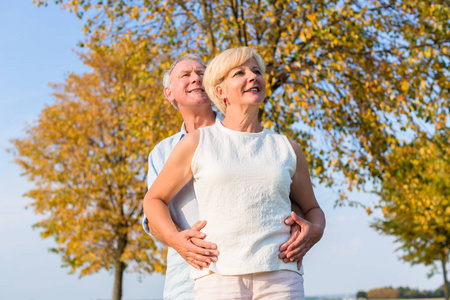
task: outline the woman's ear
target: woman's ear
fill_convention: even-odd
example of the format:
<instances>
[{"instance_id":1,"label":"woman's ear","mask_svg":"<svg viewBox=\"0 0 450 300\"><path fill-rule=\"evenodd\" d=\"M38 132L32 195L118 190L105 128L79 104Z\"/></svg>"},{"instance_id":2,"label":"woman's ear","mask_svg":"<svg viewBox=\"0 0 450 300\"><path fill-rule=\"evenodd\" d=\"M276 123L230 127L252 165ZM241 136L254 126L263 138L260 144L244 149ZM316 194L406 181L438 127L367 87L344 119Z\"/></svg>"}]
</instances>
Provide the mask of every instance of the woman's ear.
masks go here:
<instances>
[{"instance_id":1,"label":"woman's ear","mask_svg":"<svg viewBox=\"0 0 450 300\"><path fill-rule=\"evenodd\" d=\"M222 86L222 84L218 84L220 85L216 85L215 89L217 94L220 98L226 98L225 92Z\"/></svg>"}]
</instances>

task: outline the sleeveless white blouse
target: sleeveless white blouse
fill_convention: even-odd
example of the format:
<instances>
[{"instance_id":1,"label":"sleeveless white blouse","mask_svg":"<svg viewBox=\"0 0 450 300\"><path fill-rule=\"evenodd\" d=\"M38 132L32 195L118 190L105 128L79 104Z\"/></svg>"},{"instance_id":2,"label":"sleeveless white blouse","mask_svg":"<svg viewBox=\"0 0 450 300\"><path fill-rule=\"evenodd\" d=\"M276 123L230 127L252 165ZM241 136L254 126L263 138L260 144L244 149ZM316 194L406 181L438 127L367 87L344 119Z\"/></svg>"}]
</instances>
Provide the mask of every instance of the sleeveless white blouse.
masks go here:
<instances>
[{"instance_id":1,"label":"sleeveless white blouse","mask_svg":"<svg viewBox=\"0 0 450 300\"><path fill-rule=\"evenodd\" d=\"M296 168L296 155L287 137L265 129L258 133L239 132L226 128L218 121L215 125L201 128L199 143L192 160L191 168L193 173L195 191L199 207L199 220L207 220L207 226L201 231L207 234L206 240L216 243L220 254L217 262L211 262L210 267L200 270L192 269L191 277L195 279L213 272L223 275L236 275L281 270L290 270L303 274L303 270L297 271L296 262L285 263L278 258L280 245L287 241L290 235L290 227L284 224L284 219L291 213L291 203L289 197L291 180Z\"/></svg>"}]
</instances>

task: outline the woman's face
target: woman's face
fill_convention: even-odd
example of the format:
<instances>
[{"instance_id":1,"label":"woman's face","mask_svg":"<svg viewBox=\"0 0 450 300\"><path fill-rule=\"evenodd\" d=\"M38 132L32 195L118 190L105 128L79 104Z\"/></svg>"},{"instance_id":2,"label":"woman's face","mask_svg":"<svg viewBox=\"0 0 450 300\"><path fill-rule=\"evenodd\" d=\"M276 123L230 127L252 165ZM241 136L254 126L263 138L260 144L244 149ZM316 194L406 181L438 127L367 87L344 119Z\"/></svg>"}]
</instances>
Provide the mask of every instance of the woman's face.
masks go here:
<instances>
[{"instance_id":1,"label":"woman's face","mask_svg":"<svg viewBox=\"0 0 450 300\"><path fill-rule=\"evenodd\" d=\"M266 84L260 69L256 63L255 59L251 58L242 65L231 70L226 77L222 84L222 88L219 92L223 99L227 98L227 105L231 105L235 104L240 105L259 105L264 101L266 90Z\"/></svg>"}]
</instances>

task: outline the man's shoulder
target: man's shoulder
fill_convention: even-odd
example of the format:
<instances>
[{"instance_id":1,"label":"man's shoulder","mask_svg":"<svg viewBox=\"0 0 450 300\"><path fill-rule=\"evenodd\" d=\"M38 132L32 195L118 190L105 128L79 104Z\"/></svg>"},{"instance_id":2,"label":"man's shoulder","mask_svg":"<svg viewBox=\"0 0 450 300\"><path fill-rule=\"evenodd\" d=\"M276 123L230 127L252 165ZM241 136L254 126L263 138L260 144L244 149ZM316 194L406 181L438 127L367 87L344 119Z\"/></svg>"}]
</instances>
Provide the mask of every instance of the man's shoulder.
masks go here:
<instances>
[{"instance_id":1,"label":"man's shoulder","mask_svg":"<svg viewBox=\"0 0 450 300\"><path fill-rule=\"evenodd\" d=\"M164 139L154 146L152 151L158 150L156 151L166 150L166 148L170 147L177 144L180 141L181 137L181 132L179 132Z\"/></svg>"},{"instance_id":2,"label":"man's shoulder","mask_svg":"<svg viewBox=\"0 0 450 300\"><path fill-rule=\"evenodd\" d=\"M156 144L150 153L148 157L149 169L149 178L151 178L150 174L154 174L155 178L160 172L175 146L179 141L181 137L181 132L173 135L163 140Z\"/></svg>"},{"instance_id":3,"label":"man's shoulder","mask_svg":"<svg viewBox=\"0 0 450 300\"><path fill-rule=\"evenodd\" d=\"M155 146L151 152L152 153L164 153L168 150L170 150L171 151L176 144L180 141L182 133L180 132L177 133L164 139L157 144Z\"/></svg>"}]
</instances>

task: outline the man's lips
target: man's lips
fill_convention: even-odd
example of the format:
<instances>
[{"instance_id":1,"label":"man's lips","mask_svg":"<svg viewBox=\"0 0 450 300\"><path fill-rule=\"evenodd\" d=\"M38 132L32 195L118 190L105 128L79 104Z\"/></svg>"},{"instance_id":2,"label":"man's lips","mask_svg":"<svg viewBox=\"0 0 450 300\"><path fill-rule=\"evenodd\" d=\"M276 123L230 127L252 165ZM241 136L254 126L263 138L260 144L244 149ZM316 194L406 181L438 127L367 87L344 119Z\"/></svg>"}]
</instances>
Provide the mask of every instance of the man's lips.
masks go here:
<instances>
[{"instance_id":1,"label":"man's lips","mask_svg":"<svg viewBox=\"0 0 450 300\"><path fill-rule=\"evenodd\" d=\"M200 88L198 88L188 91L188 93L199 92L204 92L204 89Z\"/></svg>"}]
</instances>

